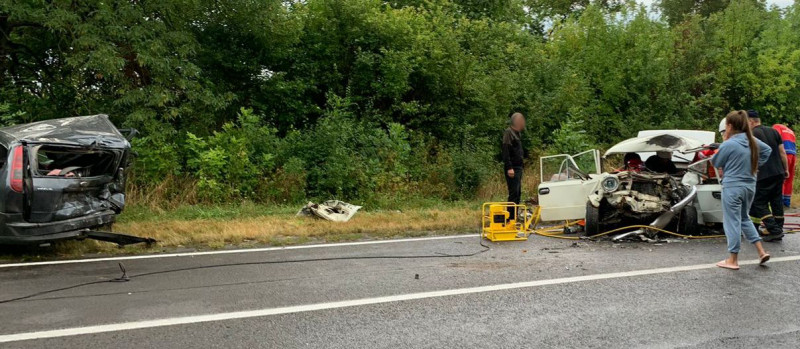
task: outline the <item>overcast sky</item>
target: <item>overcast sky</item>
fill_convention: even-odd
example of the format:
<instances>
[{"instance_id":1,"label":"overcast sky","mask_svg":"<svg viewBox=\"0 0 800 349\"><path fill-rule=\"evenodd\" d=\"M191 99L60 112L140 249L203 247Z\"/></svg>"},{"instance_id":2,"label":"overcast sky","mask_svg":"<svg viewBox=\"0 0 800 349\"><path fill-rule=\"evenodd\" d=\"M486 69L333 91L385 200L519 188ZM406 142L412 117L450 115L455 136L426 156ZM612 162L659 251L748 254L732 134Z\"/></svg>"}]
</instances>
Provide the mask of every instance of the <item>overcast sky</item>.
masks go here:
<instances>
[{"instance_id":1,"label":"overcast sky","mask_svg":"<svg viewBox=\"0 0 800 349\"><path fill-rule=\"evenodd\" d=\"M795 1L791 0L769 0L767 1L769 4L773 4L777 5L781 7L786 7L790 5Z\"/></svg>"},{"instance_id":2,"label":"overcast sky","mask_svg":"<svg viewBox=\"0 0 800 349\"><path fill-rule=\"evenodd\" d=\"M793 0L767 0L767 4L770 5L776 5L780 7L786 7L790 5L795 1ZM638 0L639 2L648 6L652 4L655 0Z\"/></svg>"}]
</instances>

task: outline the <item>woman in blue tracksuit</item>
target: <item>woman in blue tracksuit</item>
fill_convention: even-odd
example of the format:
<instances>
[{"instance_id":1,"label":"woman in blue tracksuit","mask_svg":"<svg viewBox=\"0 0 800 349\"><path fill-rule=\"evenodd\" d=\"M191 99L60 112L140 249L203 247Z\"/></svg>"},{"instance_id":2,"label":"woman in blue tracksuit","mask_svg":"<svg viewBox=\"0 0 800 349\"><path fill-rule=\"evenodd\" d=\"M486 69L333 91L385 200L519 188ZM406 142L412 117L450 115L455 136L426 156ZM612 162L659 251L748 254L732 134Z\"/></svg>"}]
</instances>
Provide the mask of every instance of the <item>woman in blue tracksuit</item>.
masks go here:
<instances>
[{"instance_id":1,"label":"woman in blue tracksuit","mask_svg":"<svg viewBox=\"0 0 800 349\"><path fill-rule=\"evenodd\" d=\"M718 267L734 270L739 270L738 255L740 249L742 232L749 242L753 243L758 252L761 264L767 262L770 256L764 249L759 235L749 217L749 210L755 194L757 168L768 159L771 152L770 147L754 137L748 123L746 111L740 110L729 113L726 117L726 131L723 137L724 141L719 148L718 152L711 160L714 167L722 169L722 188L723 226L727 240L729 258L717 263Z\"/></svg>"}]
</instances>

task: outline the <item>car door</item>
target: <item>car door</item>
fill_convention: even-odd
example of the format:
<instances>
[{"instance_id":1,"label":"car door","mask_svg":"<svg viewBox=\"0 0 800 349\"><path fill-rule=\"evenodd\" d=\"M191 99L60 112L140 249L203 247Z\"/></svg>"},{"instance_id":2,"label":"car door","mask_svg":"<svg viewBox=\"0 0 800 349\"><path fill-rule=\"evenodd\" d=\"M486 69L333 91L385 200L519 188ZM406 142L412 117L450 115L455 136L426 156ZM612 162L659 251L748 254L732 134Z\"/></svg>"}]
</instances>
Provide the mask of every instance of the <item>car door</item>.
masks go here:
<instances>
[{"instance_id":1,"label":"car door","mask_svg":"<svg viewBox=\"0 0 800 349\"><path fill-rule=\"evenodd\" d=\"M538 189L539 204L541 208L541 220L548 221L584 219L588 193L596 186L597 182L595 178L600 172L600 166L599 151L593 149L573 155L562 154L542 157L540 159L540 166L541 182Z\"/></svg>"},{"instance_id":2,"label":"car door","mask_svg":"<svg viewBox=\"0 0 800 349\"><path fill-rule=\"evenodd\" d=\"M694 203L694 207L698 210L698 221L700 224L713 223L722 223L722 206L721 197L722 187L720 183L719 172L715 170L713 173L714 177L698 180L700 183L696 185L697 193ZM710 165L710 159L705 159L692 164L687 168L691 171L686 176L693 174L699 178L709 173L708 168Z\"/></svg>"}]
</instances>

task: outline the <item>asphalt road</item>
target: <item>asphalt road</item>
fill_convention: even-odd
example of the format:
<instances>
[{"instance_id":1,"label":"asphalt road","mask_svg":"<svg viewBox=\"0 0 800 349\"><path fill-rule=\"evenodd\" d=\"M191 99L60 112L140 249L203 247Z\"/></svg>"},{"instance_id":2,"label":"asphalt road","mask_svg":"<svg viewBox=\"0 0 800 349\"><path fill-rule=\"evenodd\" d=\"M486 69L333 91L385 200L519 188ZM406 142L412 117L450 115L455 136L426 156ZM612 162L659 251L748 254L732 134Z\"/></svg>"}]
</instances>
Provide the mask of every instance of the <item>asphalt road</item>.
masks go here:
<instances>
[{"instance_id":1,"label":"asphalt road","mask_svg":"<svg viewBox=\"0 0 800 349\"><path fill-rule=\"evenodd\" d=\"M225 254L129 260L123 261L132 279L128 282L106 282L120 275L116 261L0 268L0 302L41 292L68 288L0 304L0 348L445 348L449 347L528 348L556 347L733 348L800 348L800 235L790 235L780 244L767 244L776 261L767 267L744 265L738 273L709 266L725 257L723 240L659 243L579 242L536 237L529 241L492 244L489 251L470 257L450 257L336 260L345 257L460 254L480 251L477 237ZM742 258L749 261L756 257L752 246L744 246ZM307 259L327 260L283 263Z\"/></svg>"}]
</instances>

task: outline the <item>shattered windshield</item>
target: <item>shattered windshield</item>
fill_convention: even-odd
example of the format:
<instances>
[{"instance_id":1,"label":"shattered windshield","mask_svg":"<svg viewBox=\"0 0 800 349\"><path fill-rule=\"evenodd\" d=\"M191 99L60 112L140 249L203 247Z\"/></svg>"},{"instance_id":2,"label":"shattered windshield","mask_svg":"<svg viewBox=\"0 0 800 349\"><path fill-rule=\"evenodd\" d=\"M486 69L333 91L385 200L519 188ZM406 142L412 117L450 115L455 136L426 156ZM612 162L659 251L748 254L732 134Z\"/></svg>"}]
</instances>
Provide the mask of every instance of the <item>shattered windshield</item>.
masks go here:
<instances>
[{"instance_id":1,"label":"shattered windshield","mask_svg":"<svg viewBox=\"0 0 800 349\"><path fill-rule=\"evenodd\" d=\"M708 167L710 163L710 159L706 159L694 163L688 166L688 169L694 172L701 173L707 173Z\"/></svg>"},{"instance_id":2,"label":"shattered windshield","mask_svg":"<svg viewBox=\"0 0 800 349\"><path fill-rule=\"evenodd\" d=\"M593 174L600 173L599 165L595 150L590 150L584 152L573 155L572 158L575 163L579 169L585 173L589 174Z\"/></svg>"},{"instance_id":3,"label":"shattered windshield","mask_svg":"<svg viewBox=\"0 0 800 349\"><path fill-rule=\"evenodd\" d=\"M707 158L693 163L688 166L689 171L708 177L712 179L718 179L717 173L714 169L711 163L711 158Z\"/></svg>"},{"instance_id":4,"label":"shattered windshield","mask_svg":"<svg viewBox=\"0 0 800 349\"><path fill-rule=\"evenodd\" d=\"M596 150L590 150L573 155L564 154L542 157L540 160L541 181L545 182L560 181L572 179L587 179L589 174L599 173L597 154Z\"/></svg>"}]
</instances>

